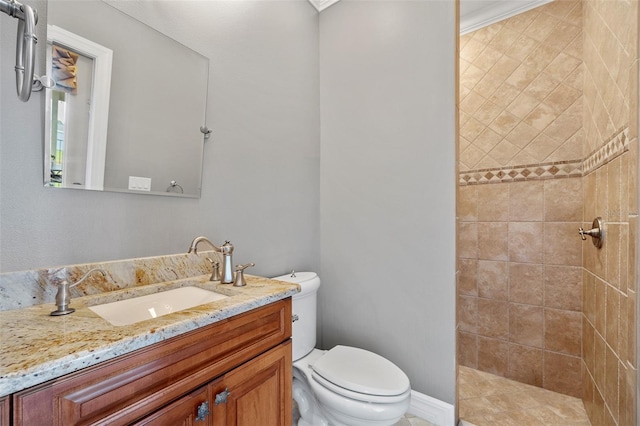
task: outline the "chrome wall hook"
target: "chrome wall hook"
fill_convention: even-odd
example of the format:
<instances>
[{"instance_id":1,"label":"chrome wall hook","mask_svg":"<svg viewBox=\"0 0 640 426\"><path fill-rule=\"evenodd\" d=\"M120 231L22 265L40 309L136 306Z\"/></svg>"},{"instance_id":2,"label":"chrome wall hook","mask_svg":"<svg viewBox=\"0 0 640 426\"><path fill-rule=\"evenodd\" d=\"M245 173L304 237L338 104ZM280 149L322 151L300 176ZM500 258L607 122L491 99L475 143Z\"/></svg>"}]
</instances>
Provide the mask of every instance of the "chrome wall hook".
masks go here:
<instances>
[{"instance_id":1,"label":"chrome wall hook","mask_svg":"<svg viewBox=\"0 0 640 426\"><path fill-rule=\"evenodd\" d=\"M579 229L579 233L583 241L587 239L587 236L591 236L593 245L598 248L602 248L604 237L604 233L603 222L601 217L596 217L592 223L592 229L585 231L581 226Z\"/></svg>"},{"instance_id":2,"label":"chrome wall hook","mask_svg":"<svg viewBox=\"0 0 640 426\"><path fill-rule=\"evenodd\" d=\"M204 134L204 140L209 139L210 135L212 132L206 125L200 127L200 131Z\"/></svg>"}]
</instances>

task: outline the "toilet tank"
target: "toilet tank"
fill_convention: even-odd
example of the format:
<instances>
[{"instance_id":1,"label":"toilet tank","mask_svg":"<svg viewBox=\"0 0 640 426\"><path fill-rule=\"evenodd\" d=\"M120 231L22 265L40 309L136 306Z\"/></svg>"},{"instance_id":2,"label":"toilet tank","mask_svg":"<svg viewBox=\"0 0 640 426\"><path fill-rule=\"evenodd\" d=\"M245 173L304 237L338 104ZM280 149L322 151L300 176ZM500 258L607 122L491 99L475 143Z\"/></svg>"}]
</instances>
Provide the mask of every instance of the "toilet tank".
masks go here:
<instances>
[{"instance_id":1,"label":"toilet tank","mask_svg":"<svg viewBox=\"0 0 640 426\"><path fill-rule=\"evenodd\" d=\"M293 349L293 362L305 356L314 349L316 342L316 324L317 302L317 292L320 285L320 280L318 276L315 272L296 272L293 274L289 274L276 277L272 279L299 284L301 291L293 296L292 310L293 312L293 327L292 331Z\"/></svg>"}]
</instances>

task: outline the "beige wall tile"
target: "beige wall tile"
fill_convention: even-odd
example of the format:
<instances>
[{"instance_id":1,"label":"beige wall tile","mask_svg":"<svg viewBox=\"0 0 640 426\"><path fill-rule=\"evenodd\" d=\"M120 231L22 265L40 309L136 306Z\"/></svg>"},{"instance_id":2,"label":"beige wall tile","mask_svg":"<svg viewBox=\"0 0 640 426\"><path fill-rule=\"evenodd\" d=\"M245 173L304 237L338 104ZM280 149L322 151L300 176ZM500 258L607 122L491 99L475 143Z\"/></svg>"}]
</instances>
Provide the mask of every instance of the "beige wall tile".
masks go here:
<instances>
[{"instance_id":1,"label":"beige wall tile","mask_svg":"<svg viewBox=\"0 0 640 426\"><path fill-rule=\"evenodd\" d=\"M474 115L475 118L486 126L489 126L492 121L502 112L502 108L490 101L485 101L480 107Z\"/></svg>"},{"instance_id":2,"label":"beige wall tile","mask_svg":"<svg viewBox=\"0 0 640 426\"><path fill-rule=\"evenodd\" d=\"M583 181L584 204L583 213L584 221L588 221L594 219L598 214L596 208L596 173L591 173L582 179Z\"/></svg>"},{"instance_id":3,"label":"beige wall tile","mask_svg":"<svg viewBox=\"0 0 640 426\"><path fill-rule=\"evenodd\" d=\"M604 400L597 387L594 390L593 416L590 418L592 423L596 425L605 425L605 411Z\"/></svg>"},{"instance_id":4,"label":"beige wall tile","mask_svg":"<svg viewBox=\"0 0 640 426\"><path fill-rule=\"evenodd\" d=\"M523 148L530 142L539 134L538 130L523 122L518 123L514 129L508 134L506 138L515 145Z\"/></svg>"},{"instance_id":5,"label":"beige wall tile","mask_svg":"<svg viewBox=\"0 0 640 426\"><path fill-rule=\"evenodd\" d=\"M477 368L477 335L463 332L458 332L458 363L461 365L472 368Z\"/></svg>"},{"instance_id":6,"label":"beige wall tile","mask_svg":"<svg viewBox=\"0 0 640 426\"><path fill-rule=\"evenodd\" d=\"M509 216L509 184L496 184L494 185L477 185L478 212L478 220L484 222L499 222L508 220Z\"/></svg>"},{"instance_id":7,"label":"beige wall tile","mask_svg":"<svg viewBox=\"0 0 640 426\"><path fill-rule=\"evenodd\" d=\"M477 333L478 311L478 301L477 297L467 296L458 296L458 326L460 331L471 333Z\"/></svg>"},{"instance_id":8,"label":"beige wall tile","mask_svg":"<svg viewBox=\"0 0 640 426\"><path fill-rule=\"evenodd\" d=\"M582 279L583 275L581 267L557 266L546 265L544 272L544 303L545 307L561 309L582 312L582 296L583 284Z\"/></svg>"},{"instance_id":9,"label":"beige wall tile","mask_svg":"<svg viewBox=\"0 0 640 426\"><path fill-rule=\"evenodd\" d=\"M577 232L580 224L567 222L559 223L554 223L546 222L544 225L544 263L548 265L558 265L581 266L582 254L582 242Z\"/></svg>"},{"instance_id":10,"label":"beige wall tile","mask_svg":"<svg viewBox=\"0 0 640 426\"><path fill-rule=\"evenodd\" d=\"M582 311L587 320L594 324L595 322L595 278L592 274L585 270L583 270L583 296Z\"/></svg>"},{"instance_id":11,"label":"beige wall tile","mask_svg":"<svg viewBox=\"0 0 640 426\"><path fill-rule=\"evenodd\" d=\"M508 343L505 341L482 337L478 337L478 369L487 372L501 376L506 377L508 373Z\"/></svg>"},{"instance_id":12,"label":"beige wall tile","mask_svg":"<svg viewBox=\"0 0 640 426\"><path fill-rule=\"evenodd\" d=\"M477 258L478 254L478 234L477 223L459 223L458 227L459 231L458 236L458 256L462 258Z\"/></svg>"},{"instance_id":13,"label":"beige wall tile","mask_svg":"<svg viewBox=\"0 0 640 426\"><path fill-rule=\"evenodd\" d=\"M508 236L509 260L513 262L542 263L543 259L543 239L539 237L543 234L543 223L537 222L510 222Z\"/></svg>"},{"instance_id":14,"label":"beige wall tile","mask_svg":"<svg viewBox=\"0 0 640 426\"><path fill-rule=\"evenodd\" d=\"M508 300L508 262L479 260L478 263L477 274L478 292L480 297L489 298L497 300Z\"/></svg>"},{"instance_id":15,"label":"beige wall tile","mask_svg":"<svg viewBox=\"0 0 640 426\"><path fill-rule=\"evenodd\" d=\"M580 396L582 388L581 381L581 362L579 357L577 357L545 351L544 355L543 378L543 387L550 390L572 396Z\"/></svg>"},{"instance_id":16,"label":"beige wall tile","mask_svg":"<svg viewBox=\"0 0 640 426\"><path fill-rule=\"evenodd\" d=\"M504 261L508 259L508 249L507 240L509 232L508 231L508 223L500 222L478 222L478 258L484 260L500 260Z\"/></svg>"},{"instance_id":17,"label":"beige wall tile","mask_svg":"<svg viewBox=\"0 0 640 426\"><path fill-rule=\"evenodd\" d=\"M606 292L605 333L605 339L608 345L617 353L619 349L619 342L618 344L619 336L620 314L620 293L615 289L608 285Z\"/></svg>"},{"instance_id":18,"label":"beige wall tile","mask_svg":"<svg viewBox=\"0 0 640 426\"><path fill-rule=\"evenodd\" d=\"M590 375L588 374L583 374L583 393L582 398L586 413L589 418L592 419L594 418L594 387L595 385Z\"/></svg>"},{"instance_id":19,"label":"beige wall tile","mask_svg":"<svg viewBox=\"0 0 640 426\"><path fill-rule=\"evenodd\" d=\"M512 86L506 83L502 83L491 96L489 99L496 104L506 107L513 102L518 95L519 95L520 91Z\"/></svg>"},{"instance_id":20,"label":"beige wall tile","mask_svg":"<svg viewBox=\"0 0 640 426\"><path fill-rule=\"evenodd\" d=\"M478 299L478 334L482 336L506 340L508 337L509 332L508 327L508 303L504 301L498 301L487 299Z\"/></svg>"},{"instance_id":21,"label":"beige wall tile","mask_svg":"<svg viewBox=\"0 0 640 426\"><path fill-rule=\"evenodd\" d=\"M541 387L543 375L542 366L542 350L538 348L532 348L513 344L509 344L509 362L508 377L519 382Z\"/></svg>"},{"instance_id":22,"label":"beige wall tile","mask_svg":"<svg viewBox=\"0 0 640 426\"><path fill-rule=\"evenodd\" d=\"M543 307L538 307L511 303L509 309L509 341L531 347L543 348L544 340L544 326Z\"/></svg>"},{"instance_id":23,"label":"beige wall tile","mask_svg":"<svg viewBox=\"0 0 640 426\"><path fill-rule=\"evenodd\" d=\"M599 393L603 393L605 388L605 356L606 344L604 340L600 334L596 332L594 336L594 366L593 375L596 387L599 391Z\"/></svg>"},{"instance_id":24,"label":"beige wall tile","mask_svg":"<svg viewBox=\"0 0 640 426\"><path fill-rule=\"evenodd\" d=\"M628 353L628 347L627 336L630 325L628 322L628 315L627 317L629 299L626 294L620 294L620 304L618 314L619 325L618 328L618 347L616 351L619 357L622 362L626 362ZM635 325L631 325L631 327L635 329Z\"/></svg>"},{"instance_id":25,"label":"beige wall tile","mask_svg":"<svg viewBox=\"0 0 640 426\"><path fill-rule=\"evenodd\" d=\"M603 216L607 208L608 199L607 190L607 181L608 183L607 168L605 167L600 167L596 172L596 210L597 216ZM594 217L592 218L584 218L588 222L596 218Z\"/></svg>"},{"instance_id":26,"label":"beige wall tile","mask_svg":"<svg viewBox=\"0 0 640 426\"><path fill-rule=\"evenodd\" d=\"M553 179L544 181L544 197L545 221L560 222L583 222L583 199L582 178L570 178L568 179Z\"/></svg>"},{"instance_id":27,"label":"beige wall tile","mask_svg":"<svg viewBox=\"0 0 640 426\"><path fill-rule=\"evenodd\" d=\"M521 263L509 262L509 302L524 303L532 305L542 306L543 300L543 266L539 264Z\"/></svg>"},{"instance_id":28,"label":"beige wall tile","mask_svg":"<svg viewBox=\"0 0 640 426\"><path fill-rule=\"evenodd\" d=\"M544 308L544 349L575 356L581 356L581 336L582 316L580 312L568 311Z\"/></svg>"},{"instance_id":29,"label":"beige wall tile","mask_svg":"<svg viewBox=\"0 0 640 426\"><path fill-rule=\"evenodd\" d=\"M478 296L477 281L477 267L478 261L475 259L459 259L458 263L459 267L458 284L458 293L462 295Z\"/></svg>"},{"instance_id":30,"label":"beige wall tile","mask_svg":"<svg viewBox=\"0 0 640 426\"><path fill-rule=\"evenodd\" d=\"M605 364L605 389L603 394L606 404L614 419L617 420L618 416L619 403L618 398L619 394L618 383L619 373L618 369L619 365L619 360L613 351L608 347L606 347Z\"/></svg>"},{"instance_id":31,"label":"beige wall tile","mask_svg":"<svg viewBox=\"0 0 640 426\"><path fill-rule=\"evenodd\" d=\"M495 119L493 122L489 124L490 129L491 129L503 137L506 137L515 127L520 121L518 118L506 111L502 111Z\"/></svg>"},{"instance_id":32,"label":"beige wall tile","mask_svg":"<svg viewBox=\"0 0 640 426\"><path fill-rule=\"evenodd\" d=\"M608 168L607 175L608 182L607 183L607 208L603 214L603 219L612 222L619 222L623 217L621 209L621 158L618 157L605 166Z\"/></svg>"},{"instance_id":33,"label":"beige wall tile","mask_svg":"<svg viewBox=\"0 0 640 426\"><path fill-rule=\"evenodd\" d=\"M536 162L544 162L547 158L550 155L562 144L541 132L533 141L531 141L523 150L536 159Z\"/></svg>"},{"instance_id":34,"label":"beige wall tile","mask_svg":"<svg viewBox=\"0 0 640 426\"><path fill-rule=\"evenodd\" d=\"M544 216L544 181L528 181L526 182L518 182L510 184L509 197L509 221L526 221L530 222L537 221L542 221Z\"/></svg>"},{"instance_id":35,"label":"beige wall tile","mask_svg":"<svg viewBox=\"0 0 640 426\"><path fill-rule=\"evenodd\" d=\"M544 103L551 107L554 111L559 113L564 111L568 108L580 97L582 93L578 90L564 84L560 84L559 86L554 89L544 101Z\"/></svg>"},{"instance_id":36,"label":"beige wall tile","mask_svg":"<svg viewBox=\"0 0 640 426\"><path fill-rule=\"evenodd\" d=\"M627 264L628 262L627 273L627 287L628 291L635 289L637 290L640 283L637 282L638 277L636 277L636 269L633 265L638 265L640 261L638 257L638 250L635 243L638 241L637 233L639 217L636 216L629 219L627 235L628 243Z\"/></svg>"},{"instance_id":37,"label":"beige wall tile","mask_svg":"<svg viewBox=\"0 0 640 426\"><path fill-rule=\"evenodd\" d=\"M606 259L605 277L606 281L617 288L620 288L620 225L616 223L605 224L605 240L602 247L605 249Z\"/></svg>"},{"instance_id":38,"label":"beige wall tile","mask_svg":"<svg viewBox=\"0 0 640 426\"><path fill-rule=\"evenodd\" d=\"M582 334L583 349L582 354L583 359L585 366L589 372L589 374L592 374L594 370L595 364L594 358L595 354L594 347L595 330L592 324L583 317Z\"/></svg>"},{"instance_id":39,"label":"beige wall tile","mask_svg":"<svg viewBox=\"0 0 640 426\"><path fill-rule=\"evenodd\" d=\"M599 334L605 336L606 332L605 328L606 324L606 300L607 284L599 278L595 278L595 320L594 325Z\"/></svg>"},{"instance_id":40,"label":"beige wall tile","mask_svg":"<svg viewBox=\"0 0 640 426\"><path fill-rule=\"evenodd\" d=\"M638 155L638 139L633 139L629 145L629 150L627 155L628 159L628 210L629 214L639 215L639 211L638 194L639 190L638 185L639 180L638 173L639 164Z\"/></svg>"},{"instance_id":41,"label":"beige wall tile","mask_svg":"<svg viewBox=\"0 0 640 426\"><path fill-rule=\"evenodd\" d=\"M636 335L637 319L636 315L637 297L637 292L629 291L628 294L627 310L626 314L628 318L628 323L633 325L627 328L627 348L628 352L626 362L632 366L632 367L637 369L637 342Z\"/></svg>"},{"instance_id":42,"label":"beige wall tile","mask_svg":"<svg viewBox=\"0 0 640 426\"><path fill-rule=\"evenodd\" d=\"M477 213L477 185L466 185L464 186L460 186L458 190L457 213L459 220L466 222L472 222L477 221L478 214Z\"/></svg>"}]
</instances>

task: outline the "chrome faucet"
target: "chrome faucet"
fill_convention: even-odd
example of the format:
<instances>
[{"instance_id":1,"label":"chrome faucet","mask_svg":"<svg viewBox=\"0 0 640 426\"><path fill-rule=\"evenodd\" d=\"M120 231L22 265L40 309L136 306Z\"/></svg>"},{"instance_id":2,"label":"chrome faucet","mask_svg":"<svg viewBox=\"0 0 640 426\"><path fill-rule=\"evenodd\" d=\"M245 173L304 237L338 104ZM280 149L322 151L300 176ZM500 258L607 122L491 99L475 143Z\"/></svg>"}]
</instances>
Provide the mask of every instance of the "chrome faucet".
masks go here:
<instances>
[{"instance_id":1,"label":"chrome faucet","mask_svg":"<svg viewBox=\"0 0 640 426\"><path fill-rule=\"evenodd\" d=\"M75 309L69 307L70 301L70 294L69 290L82 282L93 272L99 272L106 277L106 273L104 270L97 268L93 268L85 273L77 282L71 284L66 280L64 280L58 284L58 290L56 296L56 301L57 309L49 314L52 316L57 316L66 315L75 312Z\"/></svg>"},{"instance_id":2,"label":"chrome faucet","mask_svg":"<svg viewBox=\"0 0 640 426\"><path fill-rule=\"evenodd\" d=\"M228 240L221 246L216 246L204 236L199 236L193 240L187 252L197 254L197 247L199 243L204 242L208 243L215 251L221 253L223 257L222 268L220 274L220 282L223 284L229 284L234 283L234 278L232 266L232 255L234 247Z\"/></svg>"}]
</instances>

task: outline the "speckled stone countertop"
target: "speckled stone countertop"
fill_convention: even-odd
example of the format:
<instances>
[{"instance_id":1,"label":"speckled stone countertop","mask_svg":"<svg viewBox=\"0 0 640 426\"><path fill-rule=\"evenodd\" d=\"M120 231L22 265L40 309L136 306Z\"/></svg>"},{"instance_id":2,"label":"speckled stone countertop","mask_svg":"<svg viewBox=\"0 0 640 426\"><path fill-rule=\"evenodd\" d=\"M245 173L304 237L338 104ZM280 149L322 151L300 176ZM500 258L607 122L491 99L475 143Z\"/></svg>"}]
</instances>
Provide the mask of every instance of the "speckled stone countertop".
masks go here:
<instances>
[{"instance_id":1,"label":"speckled stone countertop","mask_svg":"<svg viewBox=\"0 0 640 426\"><path fill-rule=\"evenodd\" d=\"M48 315L56 307L50 303L0 312L0 397L99 363L215 322L291 296L298 292L298 285L247 275L247 287L237 287L208 281L208 274L194 277L74 298L69 305L77 310L74 314L56 317ZM228 298L127 326L114 326L87 308L94 305L191 285L225 294Z\"/></svg>"}]
</instances>

